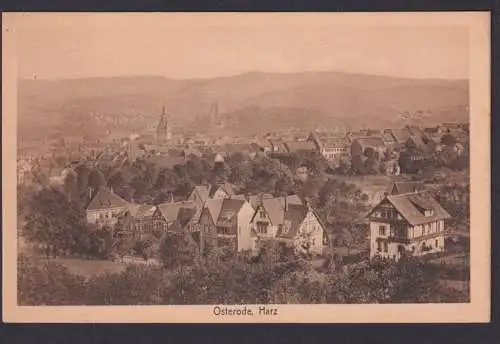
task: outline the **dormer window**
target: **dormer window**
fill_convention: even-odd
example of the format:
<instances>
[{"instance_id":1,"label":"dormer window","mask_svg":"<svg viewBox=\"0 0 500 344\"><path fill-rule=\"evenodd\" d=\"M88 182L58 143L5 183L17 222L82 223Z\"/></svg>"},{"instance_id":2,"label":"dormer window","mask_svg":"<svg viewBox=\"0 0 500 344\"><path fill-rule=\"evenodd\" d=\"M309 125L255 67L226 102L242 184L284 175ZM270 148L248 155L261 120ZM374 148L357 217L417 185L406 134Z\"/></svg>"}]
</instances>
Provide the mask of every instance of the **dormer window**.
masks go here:
<instances>
[{"instance_id":1,"label":"dormer window","mask_svg":"<svg viewBox=\"0 0 500 344\"><path fill-rule=\"evenodd\" d=\"M291 222L289 220L285 220L283 225L282 228L282 234L288 234L288 233L290 230L291 226Z\"/></svg>"},{"instance_id":2,"label":"dormer window","mask_svg":"<svg viewBox=\"0 0 500 344\"><path fill-rule=\"evenodd\" d=\"M260 209L259 213L261 218L266 218L266 213L264 209Z\"/></svg>"},{"instance_id":3,"label":"dormer window","mask_svg":"<svg viewBox=\"0 0 500 344\"><path fill-rule=\"evenodd\" d=\"M429 217L433 216L434 215L434 211L431 209L425 209L424 212L424 216Z\"/></svg>"}]
</instances>

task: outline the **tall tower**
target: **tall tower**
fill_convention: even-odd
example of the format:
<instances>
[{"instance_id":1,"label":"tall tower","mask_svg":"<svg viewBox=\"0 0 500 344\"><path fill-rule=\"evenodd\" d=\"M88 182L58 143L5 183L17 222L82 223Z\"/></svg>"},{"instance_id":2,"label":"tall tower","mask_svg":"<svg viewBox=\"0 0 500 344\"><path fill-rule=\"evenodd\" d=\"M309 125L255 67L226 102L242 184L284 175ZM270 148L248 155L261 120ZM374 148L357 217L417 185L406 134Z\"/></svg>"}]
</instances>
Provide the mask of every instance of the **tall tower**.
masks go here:
<instances>
[{"instance_id":1,"label":"tall tower","mask_svg":"<svg viewBox=\"0 0 500 344\"><path fill-rule=\"evenodd\" d=\"M221 119L219 113L219 107L217 102L211 104L209 114L210 120L210 124L213 126L221 126Z\"/></svg>"},{"instance_id":2,"label":"tall tower","mask_svg":"<svg viewBox=\"0 0 500 344\"><path fill-rule=\"evenodd\" d=\"M168 124L168 120L167 116L165 112L165 108L166 107L162 106L162 111L161 115L160 120L157 127L157 140L160 142L165 142L171 139L171 134L170 129Z\"/></svg>"}]
</instances>

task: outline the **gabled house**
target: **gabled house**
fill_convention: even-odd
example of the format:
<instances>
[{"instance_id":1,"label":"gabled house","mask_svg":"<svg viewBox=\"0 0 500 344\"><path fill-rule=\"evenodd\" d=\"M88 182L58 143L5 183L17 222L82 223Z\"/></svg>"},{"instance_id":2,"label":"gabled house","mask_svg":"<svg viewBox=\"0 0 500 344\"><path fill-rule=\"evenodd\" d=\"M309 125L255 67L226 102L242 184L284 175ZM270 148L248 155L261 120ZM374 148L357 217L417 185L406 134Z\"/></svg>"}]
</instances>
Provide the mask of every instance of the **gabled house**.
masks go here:
<instances>
[{"instance_id":1,"label":"gabled house","mask_svg":"<svg viewBox=\"0 0 500 344\"><path fill-rule=\"evenodd\" d=\"M433 197L428 191L400 194L387 196L367 215L370 222L370 258L377 256L398 260L405 254L416 255L423 255L430 253L444 251L444 241L446 233L445 220L452 218Z\"/></svg>"},{"instance_id":2,"label":"gabled house","mask_svg":"<svg viewBox=\"0 0 500 344\"><path fill-rule=\"evenodd\" d=\"M415 149L419 150L422 154L427 156L433 154L436 150L436 144L433 140L426 136L411 135L408 139L405 144L405 147L409 149Z\"/></svg>"},{"instance_id":3,"label":"gabled house","mask_svg":"<svg viewBox=\"0 0 500 344\"><path fill-rule=\"evenodd\" d=\"M118 219L124 210L128 209L129 203L117 195L110 189L102 187L94 195L91 189L90 191L90 201L86 209L86 215L88 223L95 224L99 228L103 226L113 226L117 223Z\"/></svg>"},{"instance_id":4,"label":"gabled house","mask_svg":"<svg viewBox=\"0 0 500 344\"><path fill-rule=\"evenodd\" d=\"M236 195L232 184L226 182L226 183L219 184L215 184L210 187L208 197L212 199L221 198L228 198L232 196Z\"/></svg>"},{"instance_id":5,"label":"gabled house","mask_svg":"<svg viewBox=\"0 0 500 344\"><path fill-rule=\"evenodd\" d=\"M286 153L287 151L287 149L283 140L281 139L269 139L269 141L271 148L271 152L276 153Z\"/></svg>"},{"instance_id":6,"label":"gabled house","mask_svg":"<svg viewBox=\"0 0 500 344\"><path fill-rule=\"evenodd\" d=\"M152 216L152 229L155 234L160 235L167 232L172 231L178 232L180 229L184 229L196 212L196 208L194 202L185 201L180 202L167 202L158 205Z\"/></svg>"},{"instance_id":7,"label":"gabled house","mask_svg":"<svg viewBox=\"0 0 500 344\"><path fill-rule=\"evenodd\" d=\"M315 254L322 254L327 241L327 235L324 226L319 217L309 205L304 205L298 196L292 195L293 196L265 199L261 199L259 204L256 208L251 219L253 237L255 241L254 245L254 249L258 249L263 241L270 239L276 239L284 247L293 248L294 250L303 251Z\"/></svg>"},{"instance_id":8,"label":"gabled house","mask_svg":"<svg viewBox=\"0 0 500 344\"><path fill-rule=\"evenodd\" d=\"M157 209L155 205L139 204L130 204L127 208L130 216L133 222L132 225L132 229L135 235L139 237L143 236L145 234L152 233L153 229L153 215Z\"/></svg>"},{"instance_id":9,"label":"gabled house","mask_svg":"<svg viewBox=\"0 0 500 344\"><path fill-rule=\"evenodd\" d=\"M196 207L201 208L205 202L209 199L209 193L210 189L209 186L203 185L196 185L187 200L195 203Z\"/></svg>"},{"instance_id":10,"label":"gabled house","mask_svg":"<svg viewBox=\"0 0 500 344\"><path fill-rule=\"evenodd\" d=\"M198 223L198 228L201 233L199 234L201 248L210 250L223 247L229 248L235 251L251 250L253 247L253 240L251 236L250 223L251 217L253 213L253 209L248 201L241 199L232 199L226 198L224 199L209 199L202 210Z\"/></svg>"},{"instance_id":11,"label":"gabled house","mask_svg":"<svg viewBox=\"0 0 500 344\"><path fill-rule=\"evenodd\" d=\"M331 161L336 160L343 156L349 155L349 149L350 145L348 140L344 137L327 136L312 132L308 138L308 141L314 143L317 149L326 159Z\"/></svg>"}]
</instances>

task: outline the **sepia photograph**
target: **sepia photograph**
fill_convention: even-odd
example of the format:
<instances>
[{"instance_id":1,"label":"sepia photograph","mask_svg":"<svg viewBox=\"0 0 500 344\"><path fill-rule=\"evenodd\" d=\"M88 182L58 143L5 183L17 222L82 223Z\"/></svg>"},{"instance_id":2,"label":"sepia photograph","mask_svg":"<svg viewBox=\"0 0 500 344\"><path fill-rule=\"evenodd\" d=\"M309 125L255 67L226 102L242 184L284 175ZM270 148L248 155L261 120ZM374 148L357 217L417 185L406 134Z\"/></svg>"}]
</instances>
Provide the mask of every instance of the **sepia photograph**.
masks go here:
<instances>
[{"instance_id":1,"label":"sepia photograph","mask_svg":"<svg viewBox=\"0 0 500 344\"><path fill-rule=\"evenodd\" d=\"M490 256L489 129L490 114L489 13L142 13L3 13L3 157L4 226L4 315L14 321L277 322L402 322L489 321Z\"/></svg>"}]
</instances>

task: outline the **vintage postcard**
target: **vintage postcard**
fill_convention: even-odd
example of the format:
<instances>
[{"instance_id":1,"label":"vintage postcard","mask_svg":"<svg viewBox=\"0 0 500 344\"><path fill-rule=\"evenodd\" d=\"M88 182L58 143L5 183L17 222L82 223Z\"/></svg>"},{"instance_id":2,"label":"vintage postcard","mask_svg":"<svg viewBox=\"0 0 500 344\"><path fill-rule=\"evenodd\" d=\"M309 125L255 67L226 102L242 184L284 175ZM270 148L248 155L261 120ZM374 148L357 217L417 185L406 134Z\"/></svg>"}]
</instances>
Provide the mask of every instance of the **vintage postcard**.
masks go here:
<instances>
[{"instance_id":1,"label":"vintage postcard","mask_svg":"<svg viewBox=\"0 0 500 344\"><path fill-rule=\"evenodd\" d=\"M232 322L277 323L488 322L490 318L490 14L486 12L418 13L2 13L3 70L3 313L5 322Z\"/></svg>"}]
</instances>

